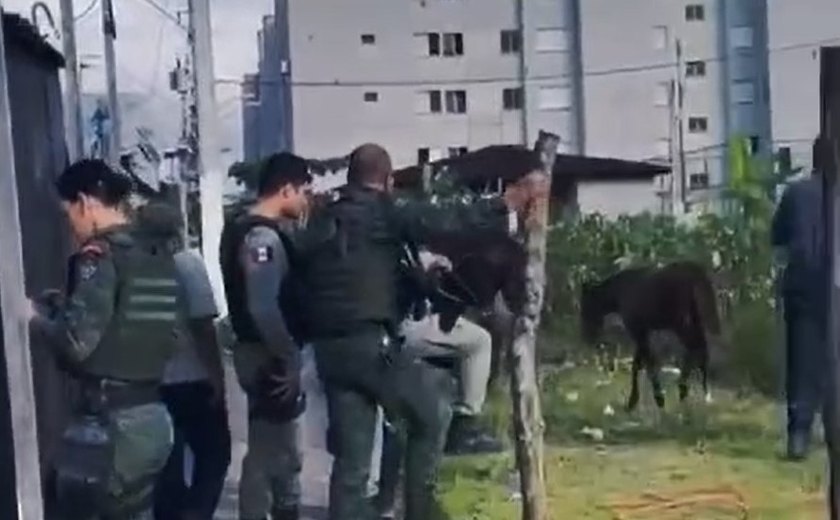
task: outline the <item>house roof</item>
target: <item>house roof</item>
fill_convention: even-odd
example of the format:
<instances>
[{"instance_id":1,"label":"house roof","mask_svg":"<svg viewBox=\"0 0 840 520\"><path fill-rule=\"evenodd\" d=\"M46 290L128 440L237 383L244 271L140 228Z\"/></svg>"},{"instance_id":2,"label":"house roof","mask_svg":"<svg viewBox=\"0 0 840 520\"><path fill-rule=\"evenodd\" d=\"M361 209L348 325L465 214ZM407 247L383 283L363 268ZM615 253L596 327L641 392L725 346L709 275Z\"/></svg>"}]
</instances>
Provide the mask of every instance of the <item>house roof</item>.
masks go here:
<instances>
[{"instance_id":1,"label":"house roof","mask_svg":"<svg viewBox=\"0 0 840 520\"><path fill-rule=\"evenodd\" d=\"M496 145L480 149L457 157L440 160L432 163L433 170L439 171L445 167L446 175L456 175L460 184L479 189L500 179L504 182L509 182L541 167L540 159L534 151L518 145ZM670 172L670 166L610 158L601 158L561 154L557 154L553 170L553 182L558 187L577 181L589 180L650 179L658 175ZM423 166L419 165L401 169L395 172L395 183L398 188L413 188L421 185Z\"/></svg>"},{"instance_id":2,"label":"house roof","mask_svg":"<svg viewBox=\"0 0 840 520\"><path fill-rule=\"evenodd\" d=\"M14 46L56 68L63 68L65 63L64 57L40 35L34 26L26 19L20 15L3 12L2 17L3 29L5 37L5 44L10 47Z\"/></svg>"}]
</instances>

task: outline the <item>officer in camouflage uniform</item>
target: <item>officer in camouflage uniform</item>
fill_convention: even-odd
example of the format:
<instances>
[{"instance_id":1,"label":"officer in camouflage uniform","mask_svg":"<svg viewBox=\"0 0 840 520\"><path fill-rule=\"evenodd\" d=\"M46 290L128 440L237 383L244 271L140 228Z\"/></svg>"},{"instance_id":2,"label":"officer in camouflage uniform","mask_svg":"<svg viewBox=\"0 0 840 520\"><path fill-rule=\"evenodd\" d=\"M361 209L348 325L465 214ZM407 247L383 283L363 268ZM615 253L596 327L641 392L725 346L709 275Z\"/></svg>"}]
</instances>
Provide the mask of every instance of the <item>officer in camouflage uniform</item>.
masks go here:
<instances>
[{"instance_id":1,"label":"officer in camouflage uniform","mask_svg":"<svg viewBox=\"0 0 840 520\"><path fill-rule=\"evenodd\" d=\"M440 390L439 373L400 349L399 325L403 319L405 294L399 292L404 280L401 265L406 244L422 243L428 230L491 229L507 228L511 222L511 210L523 209L539 187L533 175L506 192L507 207L499 200L482 201L470 206L455 204L442 208L419 202L395 203L389 194L392 184L392 165L387 151L372 143L356 149L351 155L347 185L337 200L313 216L309 224L306 263L307 314L319 374L325 385L330 423L328 437L329 448L335 458L330 483L330 520L373 520L377 514L366 494L378 404L390 415L407 422L405 504L406 520L432 520L444 516L434 498L437 473L451 411L448 395Z\"/></svg>"},{"instance_id":2,"label":"officer in camouflage uniform","mask_svg":"<svg viewBox=\"0 0 840 520\"><path fill-rule=\"evenodd\" d=\"M69 167L58 179L57 189L80 247L71 259L66 297L48 293L33 305L33 325L50 340L62 366L80 380L84 392L78 411L63 437L55 467L56 492L64 516L70 520L107 519L151 519L153 485L171 450L173 428L165 406L160 402L159 389L165 365L174 346L177 289L172 256L148 247L140 241L121 208L132 184L101 161L84 160Z\"/></svg>"},{"instance_id":3,"label":"officer in camouflage uniform","mask_svg":"<svg viewBox=\"0 0 840 520\"><path fill-rule=\"evenodd\" d=\"M294 222L306 212L311 181L306 161L292 154L280 153L267 159L260 174L257 202L247 213L226 223L222 236L220 256L232 326L237 337L234 353L235 371L248 400L248 452L243 462L239 500L240 520L264 520L270 515L273 520L297 520L299 516L301 456L298 444L298 417L303 412L305 404L300 385L300 348L299 305L295 289L295 273L296 255L291 233Z\"/></svg>"}]
</instances>

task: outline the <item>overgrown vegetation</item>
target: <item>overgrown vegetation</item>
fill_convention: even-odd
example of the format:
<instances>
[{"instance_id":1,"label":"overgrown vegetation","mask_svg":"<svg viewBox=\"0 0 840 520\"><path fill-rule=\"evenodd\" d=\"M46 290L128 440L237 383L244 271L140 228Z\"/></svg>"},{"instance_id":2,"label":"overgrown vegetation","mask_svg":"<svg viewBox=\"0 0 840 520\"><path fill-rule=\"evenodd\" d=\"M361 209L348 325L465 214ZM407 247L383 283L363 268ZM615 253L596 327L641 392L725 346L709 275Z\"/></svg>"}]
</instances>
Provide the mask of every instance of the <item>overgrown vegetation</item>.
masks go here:
<instances>
[{"instance_id":1,"label":"overgrown vegetation","mask_svg":"<svg viewBox=\"0 0 840 520\"><path fill-rule=\"evenodd\" d=\"M776 401L717 388L713 405L705 405L697 394L685 406L678 403L674 377L666 378L667 403L665 412L658 412L647 389L643 389L641 410L631 415L622 409L629 383L626 367L610 378L591 365L549 369L543 376L543 406L547 428L547 469L552 518L615 519L620 506L648 500L655 494L670 506L623 517L629 519L714 519L811 520L825 517L825 457L819 448L808 462L799 465L781 460L783 409ZM520 516L513 454L496 457L449 459L442 476L443 499L454 520L508 520ZM502 392L494 396L490 415L501 428L510 409ZM704 493L716 496L702 500Z\"/></svg>"}]
</instances>

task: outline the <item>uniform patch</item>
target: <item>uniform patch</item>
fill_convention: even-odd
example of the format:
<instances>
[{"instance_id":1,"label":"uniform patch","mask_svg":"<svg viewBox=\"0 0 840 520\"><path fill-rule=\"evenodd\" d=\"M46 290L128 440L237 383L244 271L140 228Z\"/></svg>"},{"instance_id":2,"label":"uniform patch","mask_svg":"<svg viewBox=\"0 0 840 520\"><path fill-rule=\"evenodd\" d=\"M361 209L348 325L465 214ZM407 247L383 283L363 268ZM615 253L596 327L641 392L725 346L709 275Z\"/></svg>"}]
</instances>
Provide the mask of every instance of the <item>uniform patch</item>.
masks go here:
<instances>
[{"instance_id":1,"label":"uniform patch","mask_svg":"<svg viewBox=\"0 0 840 520\"><path fill-rule=\"evenodd\" d=\"M91 259L88 259L81 261L78 268L79 278L84 281L89 280L94 277L98 270L98 266L96 261Z\"/></svg>"},{"instance_id":2,"label":"uniform patch","mask_svg":"<svg viewBox=\"0 0 840 520\"><path fill-rule=\"evenodd\" d=\"M265 263L270 262L273 258L273 248L269 246L260 246L251 249L251 260L256 263Z\"/></svg>"}]
</instances>

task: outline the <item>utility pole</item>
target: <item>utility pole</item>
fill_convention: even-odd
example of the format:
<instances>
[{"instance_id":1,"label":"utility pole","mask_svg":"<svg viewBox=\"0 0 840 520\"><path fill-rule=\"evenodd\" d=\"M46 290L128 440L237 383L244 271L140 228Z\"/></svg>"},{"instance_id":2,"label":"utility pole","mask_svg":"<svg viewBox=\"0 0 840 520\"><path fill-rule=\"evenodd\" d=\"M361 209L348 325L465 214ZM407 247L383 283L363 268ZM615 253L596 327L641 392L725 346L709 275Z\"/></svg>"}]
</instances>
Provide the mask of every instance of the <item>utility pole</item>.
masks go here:
<instances>
[{"instance_id":1,"label":"utility pole","mask_svg":"<svg viewBox=\"0 0 840 520\"><path fill-rule=\"evenodd\" d=\"M35 398L29 344L27 302L25 290L22 247L11 122L11 111L7 78L3 24L0 16L0 242L3 246L0 250L0 315L2 319L2 335L9 400L11 431L13 444L15 484L18 516L16 520L43 520L43 510ZM0 0L0 15L3 10L3 2Z\"/></svg>"},{"instance_id":2,"label":"utility pole","mask_svg":"<svg viewBox=\"0 0 840 520\"><path fill-rule=\"evenodd\" d=\"M840 398L837 393L840 389L840 239L836 236L840 229L840 135L840 46L821 49L821 139L817 146L816 169L822 173L824 191L823 204L825 259L829 269L831 283L825 284L828 292L827 329L829 369L825 408L826 436L829 453L830 479L828 490L828 500L831 520L840 520Z\"/></svg>"},{"instance_id":3,"label":"utility pole","mask_svg":"<svg viewBox=\"0 0 840 520\"><path fill-rule=\"evenodd\" d=\"M528 104L529 100L527 74L528 76L528 70L526 58L526 39L525 35L526 17L526 11L525 0L516 0L516 24L519 42L518 61L518 67L519 85L521 90L523 103L520 112L522 144L527 147L530 143L530 138L528 125L529 115Z\"/></svg>"},{"instance_id":4,"label":"utility pole","mask_svg":"<svg viewBox=\"0 0 840 520\"><path fill-rule=\"evenodd\" d=\"M114 41L116 37L116 27L113 9L112 0L101 0L102 22L104 41L104 52L108 98L108 107L110 123L108 158L114 166L119 164L121 145L121 123L116 76L116 62L114 48Z\"/></svg>"},{"instance_id":5,"label":"utility pole","mask_svg":"<svg viewBox=\"0 0 840 520\"><path fill-rule=\"evenodd\" d=\"M672 120L671 144L672 182L672 214L681 215L686 212L687 195L686 190L686 173L684 139L684 86L683 73L684 69L682 49L682 43L680 39L675 39L676 64L675 77L672 81L669 104Z\"/></svg>"},{"instance_id":6,"label":"utility pole","mask_svg":"<svg viewBox=\"0 0 840 520\"><path fill-rule=\"evenodd\" d=\"M75 23L72 0L60 0L62 31L62 42L65 61L65 77L66 83L65 100L67 141L68 145L69 160L72 164L84 155L84 138L80 92L81 88L81 72L77 54L75 32Z\"/></svg>"},{"instance_id":7,"label":"utility pole","mask_svg":"<svg viewBox=\"0 0 840 520\"><path fill-rule=\"evenodd\" d=\"M210 4L208 0L189 0L190 31L189 38L193 55L192 63L198 123L198 170L200 181L201 225L202 251L216 300L221 310L221 315L226 314L225 296L219 260L219 250L221 233L223 225L223 192L225 176L221 163L219 145L217 134L217 118L215 98Z\"/></svg>"}]
</instances>

